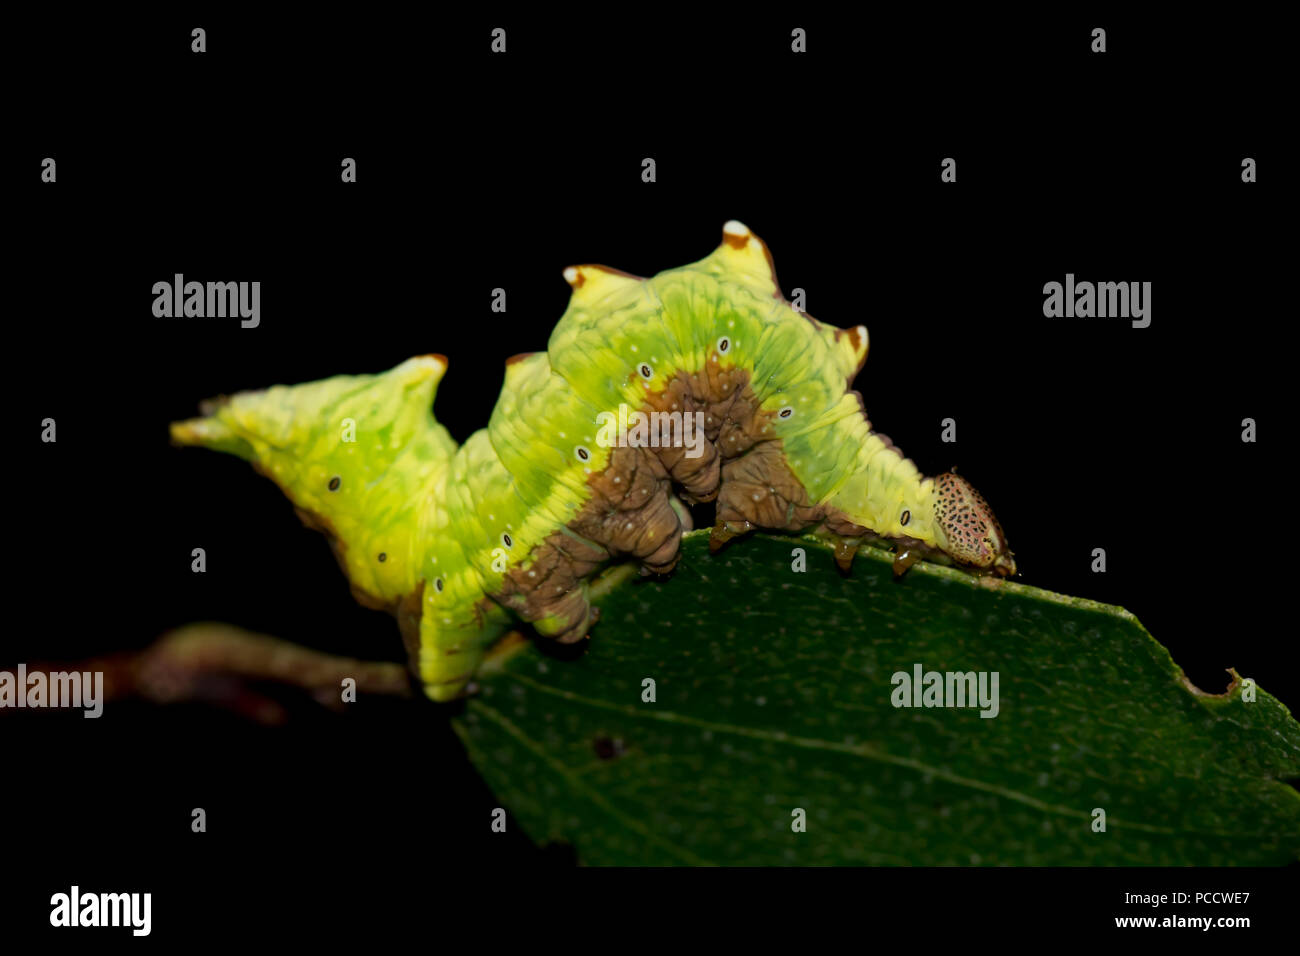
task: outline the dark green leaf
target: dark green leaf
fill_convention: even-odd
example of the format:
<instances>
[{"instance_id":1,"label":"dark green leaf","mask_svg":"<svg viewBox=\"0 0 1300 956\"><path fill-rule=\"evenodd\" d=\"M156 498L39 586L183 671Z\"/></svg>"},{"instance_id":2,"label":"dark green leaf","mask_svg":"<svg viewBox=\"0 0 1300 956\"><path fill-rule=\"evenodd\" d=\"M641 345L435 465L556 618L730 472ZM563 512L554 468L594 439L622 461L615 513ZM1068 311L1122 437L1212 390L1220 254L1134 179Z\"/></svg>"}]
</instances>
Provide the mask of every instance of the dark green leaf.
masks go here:
<instances>
[{"instance_id":1,"label":"dark green leaf","mask_svg":"<svg viewBox=\"0 0 1300 956\"><path fill-rule=\"evenodd\" d=\"M864 548L848 578L837 574L827 550L810 540L753 537L710 556L705 532L684 540L682 565L669 580L630 580L619 570L599 602L604 615L583 655L569 661L546 656L530 642L496 656L456 726L472 757L512 817L536 840L573 843L581 862L596 864L1275 864L1300 858L1300 795L1284 780L1300 776L1300 727L1279 701L1260 689L1249 703L1238 680L1224 696L1208 696L1191 687L1166 650L1125 610L930 565L918 565L896 583L886 554ZM926 670L999 673L998 716L982 719L978 707L895 708L891 676L919 664ZM793 572L791 551L807 550L807 571ZM642 702L645 678L655 680L656 702ZM797 807L806 812L806 833L791 829ZM1105 811L1105 832L1094 831L1094 809Z\"/></svg>"}]
</instances>

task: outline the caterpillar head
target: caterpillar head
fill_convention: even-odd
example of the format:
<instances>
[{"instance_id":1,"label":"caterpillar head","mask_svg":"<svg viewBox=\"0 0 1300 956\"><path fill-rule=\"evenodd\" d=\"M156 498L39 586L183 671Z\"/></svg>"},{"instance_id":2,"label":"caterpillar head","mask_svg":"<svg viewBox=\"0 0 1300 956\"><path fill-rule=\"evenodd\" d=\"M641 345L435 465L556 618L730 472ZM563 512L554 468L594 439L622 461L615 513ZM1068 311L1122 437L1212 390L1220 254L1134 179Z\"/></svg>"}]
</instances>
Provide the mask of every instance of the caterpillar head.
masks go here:
<instances>
[{"instance_id":1,"label":"caterpillar head","mask_svg":"<svg viewBox=\"0 0 1300 956\"><path fill-rule=\"evenodd\" d=\"M1016 574L1016 566L1002 529L986 500L968 481L954 473L943 473L935 479L932 500L933 525L937 544L942 551L960 563L991 570L1003 577Z\"/></svg>"}]
</instances>

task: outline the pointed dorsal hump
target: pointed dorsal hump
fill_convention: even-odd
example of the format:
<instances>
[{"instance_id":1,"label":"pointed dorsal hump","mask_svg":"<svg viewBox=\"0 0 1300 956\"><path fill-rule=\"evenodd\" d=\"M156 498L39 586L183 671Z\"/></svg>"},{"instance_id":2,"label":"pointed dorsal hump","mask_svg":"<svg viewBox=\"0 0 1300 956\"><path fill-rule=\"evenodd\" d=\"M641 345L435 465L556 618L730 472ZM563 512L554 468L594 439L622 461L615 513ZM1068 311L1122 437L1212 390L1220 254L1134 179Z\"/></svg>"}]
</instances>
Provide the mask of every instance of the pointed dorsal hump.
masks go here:
<instances>
[{"instance_id":1,"label":"pointed dorsal hump","mask_svg":"<svg viewBox=\"0 0 1300 956\"><path fill-rule=\"evenodd\" d=\"M696 266L721 278L744 285L759 295L784 300L777 279L771 255L765 243L760 239L744 224L734 219L724 223L721 243L711 255L699 262Z\"/></svg>"},{"instance_id":2,"label":"pointed dorsal hump","mask_svg":"<svg viewBox=\"0 0 1300 956\"><path fill-rule=\"evenodd\" d=\"M644 279L626 272L597 264L572 265L563 270L564 279L572 289L568 310L592 310L608 299L616 301L628 299L639 293Z\"/></svg>"},{"instance_id":3,"label":"pointed dorsal hump","mask_svg":"<svg viewBox=\"0 0 1300 956\"><path fill-rule=\"evenodd\" d=\"M447 356L435 353L412 357L390 372L401 384L404 393L398 401L400 409L394 416L394 422L401 430L413 434L423 428L426 420L432 420L432 408L438 387L448 368Z\"/></svg>"},{"instance_id":4,"label":"pointed dorsal hump","mask_svg":"<svg viewBox=\"0 0 1300 956\"><path fill-rule=\"evenodd\" d=\"M504 388L506 394L511 394L525 387L525 383L532 382L535 387L540 384L540 380L550 373L549 364L546 357L546 353L544 351L519 353L506 359L505 365Z\"/></svg>"},{"instance_id":5,"label":"pointed dorsal hump","mask_svg":"<svg viewBox=\"0 0 1300 956\"><path fill-rule=\"evenodd\" d=\"M393 608L417 588L430 539L424 533L435 503L432 497L455 459L456 443L431 412L437 385L448 367L444 356L424 354L379 374L342 375L314 382L238 393L206 406L206 417L172 424L173 439L180 444L205 446L242 456L279 485L308 525L326 531L359 599L368 606Z\"/></svg>"},{"instance_id":6,"label":"pointed dorsal hump","mask_svg":"<svg viewBox=\"0 0 1300 956\"><path fill-rule=\"evenodd\" d=\"M869 335L865 325L859 325L845 329L834 329L834 341L838 357L850 384L865 363L869 347Z\"/></svg>"},{"instance_id":7,"label":"pointed dorsal hump","mask_svg":"<svg viewBox=\"0 0 1300 956\"><path fill-rule=\"evenodd\" d=\"M437 427L432 411L437 386L448 368L445 356L431 354L414 357L383 373L366 375L342 375L314 382L242 392L204 403L204 418L172 424L172 438L179 444L212 447L269 465L271 458L306 459L341 442L357 440L340 438L346 422L359 435L371 435L366 457L380 469L409 441ZM432 439L452 453L456 447L440 427Z\"/></svg>"},{"instance_id":8,"label":"pointed dorsal hump","mask_svg":"<svg viewBox=\"0 0 1300 956\"><path fill-rule=\"evenodd\" d=\"M771 296L786 304L778 282L772 257L765 243L740 221L730 220L723 226L723 241L715 252L698 264L733 282L741 282L756 293ZM843 329L821 323L806 313L800 313L825 337L841 371L850 382L862 368L867 356L869 341L867 329L863 324Z\"/></svg>"}]
</instances>

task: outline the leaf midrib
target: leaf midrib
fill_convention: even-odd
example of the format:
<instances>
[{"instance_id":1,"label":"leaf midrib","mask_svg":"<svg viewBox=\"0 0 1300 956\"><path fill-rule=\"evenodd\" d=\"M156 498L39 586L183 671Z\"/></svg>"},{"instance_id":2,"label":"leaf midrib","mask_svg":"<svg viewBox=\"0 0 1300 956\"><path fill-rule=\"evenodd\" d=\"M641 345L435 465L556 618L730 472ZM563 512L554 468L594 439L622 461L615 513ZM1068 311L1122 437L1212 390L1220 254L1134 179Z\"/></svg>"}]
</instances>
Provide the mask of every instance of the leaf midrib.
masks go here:
<instances>
[{"instance_id":1,"label":"leaf midrib","mask_svg":"<svg viewBox=\"0 0 1300 956\"><path fill-rule=\"evenodd\" d=\"M1041 812L1083 820L1092 820L1090 813L1046 802L1017 791L934 767L914 759L889 754L867 744L851 744L705 720L671 711L655 711L618 704L551 687L518 673L505 671L502 675L537 691L588 707L619 713L635 719L658 721L812 750L840 753L902 767L938 778L955 785L985 792L1021 803ZM1233 840L1265 835L1246 833L1237 829L1231 832L1167 827L1118 819L1108 814L1106 826L1166 835L1191 834ZM558 765L516 728L531 749L545 757L549 763L581 789L592 792L589 785L575 779L565 766ZM623 816L611 806L608 811L617 816ZM504 727L508 722L502 715L497 714ZM494 710L479 700L478 705L490 710ZM634 826L635 831L644 835L646 831Z\"/></svg>"}]
</instances>

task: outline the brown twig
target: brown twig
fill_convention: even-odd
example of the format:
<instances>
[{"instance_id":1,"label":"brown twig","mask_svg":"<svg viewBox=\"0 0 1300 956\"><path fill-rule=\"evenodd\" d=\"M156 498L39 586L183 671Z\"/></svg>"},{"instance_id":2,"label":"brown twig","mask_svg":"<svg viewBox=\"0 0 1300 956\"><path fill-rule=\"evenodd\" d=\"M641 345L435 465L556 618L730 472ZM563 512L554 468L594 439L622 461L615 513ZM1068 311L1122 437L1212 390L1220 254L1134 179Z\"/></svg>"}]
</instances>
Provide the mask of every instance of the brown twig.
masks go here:
<instances>
[{"instance_id":1,"label":"brown twig","mask_svg":"<svg viewBox=\"0 0 1300 956\"><path fill-rule=\"evenodd\" d=\"M288 718L285 706L250 686L256 682L278 683L310 691L320 704L336 709L342 708L342 683L345 678L354 678L358 697L367 693L410 698L412 689L406 666L394 662L368 661L333 655L219 622L198 622L170 631L144 650L110 655L77 662L29 663L27 671L103 671L105 701L141 698L161 704L204 699L264 724L280 724Z\"/></svg>"}]
</instances>

